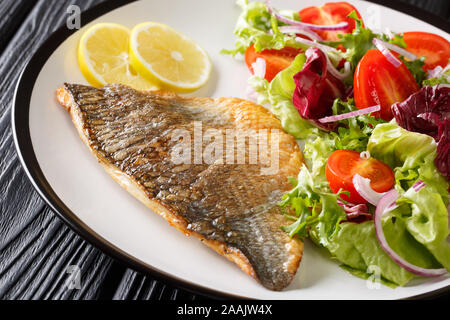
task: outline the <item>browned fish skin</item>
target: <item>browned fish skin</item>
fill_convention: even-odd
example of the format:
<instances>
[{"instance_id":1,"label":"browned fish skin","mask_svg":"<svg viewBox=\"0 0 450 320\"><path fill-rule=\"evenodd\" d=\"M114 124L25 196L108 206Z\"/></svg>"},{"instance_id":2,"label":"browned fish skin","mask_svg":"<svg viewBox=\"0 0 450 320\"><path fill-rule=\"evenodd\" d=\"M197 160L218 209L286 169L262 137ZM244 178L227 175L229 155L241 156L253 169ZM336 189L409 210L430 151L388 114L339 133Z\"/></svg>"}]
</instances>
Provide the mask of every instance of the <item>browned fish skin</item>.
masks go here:
<instances>
[{"instance_id":1,"label":"browned fish skin","mask_svg":"<svg viewBox=\"0 0 450 320\"><path fill-rule=\"evenodd\" d=\"M260 175L261 165L237 164L188 164L174 165L170 153L176 142L171 140L172 130L182 128L192 132L194 121L201 121L204 131L210 128L222 129L235 128L241 116L244 126L255 123L255 128L281 128L278 121L258 106L250 105L257 111L255 116L249 109L247 101L231 98L214 99L202 98L184 98L168 93L143 93L121 85L113 85L100 89L79 85L66 84L58 93L59 100L71 113L74 123L78 121L83 132L79 134L103 164L117 169L126 174L128 178L136 182L150 200L160 204L177 219L166 218L181 231L197 236L214 249L240 265L246 272L255 277L266 287L273 290L282 290L292 281L300 262L303 246L298 240L289 238L279 227L288 224L277 205L283 193L290 188L286 177L296 175L301 161L301 155L293 138L285 134L281 142L280 171L277 175ZM258 112L262 115L259 121Z\"/></svg>"}]
</instances>

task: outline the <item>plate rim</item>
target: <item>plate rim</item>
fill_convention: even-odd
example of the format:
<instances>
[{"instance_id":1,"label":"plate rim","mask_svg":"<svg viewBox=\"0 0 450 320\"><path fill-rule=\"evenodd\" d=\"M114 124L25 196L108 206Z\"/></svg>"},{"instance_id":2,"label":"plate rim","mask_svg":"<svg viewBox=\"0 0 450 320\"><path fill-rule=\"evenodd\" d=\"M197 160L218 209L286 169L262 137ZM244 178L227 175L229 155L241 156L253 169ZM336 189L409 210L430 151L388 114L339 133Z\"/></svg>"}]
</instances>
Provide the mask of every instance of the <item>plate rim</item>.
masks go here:
<instances>
[{"instance_id":1,"label":"plate rim","mask_svg":"<svg viewBox=\"0 0 450 320\"><path fill-rule=\"evenodd\" d=\"M28 178L39 195L58 217L62 219L67 226L83 239L110 257L141 273L150 275L157 280L188 291L194 294L199 294L216 299L249 299L248 297L222 292L218 290L209 288L178 277L156 268L142 261L112 244L82 222L75 213L71 211L57 195L46 179L37 159L32 145L29 122L29 114L32 91L38 76L43 67L55 50L70 36L80 30L76 29L71 30L63 25L51 34L38 48L24 67L18 79L14 94L11 111L11 125L15 147L21 164ZM450 22L436 15L397 0L369 0L369 2L401 12L426 22L450 34ZM111 0L100 3L81 13L83 17L81 28L92 21L113 10L139 0ZM450 290L450 285L438 289L405 298L406 299L420 299L438 296Z\"/></svg>"}]
</instances>

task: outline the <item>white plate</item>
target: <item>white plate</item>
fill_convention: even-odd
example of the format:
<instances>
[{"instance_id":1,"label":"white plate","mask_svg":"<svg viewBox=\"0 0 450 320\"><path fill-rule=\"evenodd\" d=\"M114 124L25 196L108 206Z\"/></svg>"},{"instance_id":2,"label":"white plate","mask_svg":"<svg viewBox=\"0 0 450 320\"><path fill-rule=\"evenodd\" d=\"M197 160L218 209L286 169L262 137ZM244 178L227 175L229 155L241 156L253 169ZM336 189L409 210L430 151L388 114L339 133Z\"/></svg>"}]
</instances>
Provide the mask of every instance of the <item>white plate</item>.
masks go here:
<instances>
[{"instance_id":1,"label":"white plate","mask_svg":"<svg viewBox=\"0 0 450 320\"><path fill-rule=\"evenodd\" d=\"M48 40L31 61L24 73L18 87L13 115L15 138L24 167L38 191L61 217L83 236L110 254L128 262L140 270L154 272L186 288L211 294L221 294L261 299L397 299L420 295L448 288L450 284L450 277L424 281L414 281L407 286L394 289L383 286L376 288L344 271L322 251L307 241L302 261L296 277L288 288L281 292L273 292L266 289L244 273L235 265L194 239L186 237L127 193L106 174L80 139L67 113L55 100L55 90L65 82L76 83L86 83L78 67L76 55L77 44L85 28L97 22L115 22L131 27L140 22L155 21L167 24L181 31L196 41L208 52L213 64L212 76L207 86L192 95L213 97L228 96L245 97L246 80L249 75L244 63L219 53L222 48L233 48L235 38L233 34L235 23L240 11L233 0L220 1L202 0L166 0L162 1L141 1L130 3L106 13L74 33L64 28ZM383 30L387 27L395 31L421 30L436 33L448 38L448 33L418 19L385 7L362 1L349 1L358 8L368 26ZM299 9L311 5L311 1L295 0L277 0L273 3L280 9ZM82 23L89 21L110 9L105 5L81 15ZM314 1L315 6L326 1ZM113 1L108 7L118 5Z\"/></svg>"}]
</instances>

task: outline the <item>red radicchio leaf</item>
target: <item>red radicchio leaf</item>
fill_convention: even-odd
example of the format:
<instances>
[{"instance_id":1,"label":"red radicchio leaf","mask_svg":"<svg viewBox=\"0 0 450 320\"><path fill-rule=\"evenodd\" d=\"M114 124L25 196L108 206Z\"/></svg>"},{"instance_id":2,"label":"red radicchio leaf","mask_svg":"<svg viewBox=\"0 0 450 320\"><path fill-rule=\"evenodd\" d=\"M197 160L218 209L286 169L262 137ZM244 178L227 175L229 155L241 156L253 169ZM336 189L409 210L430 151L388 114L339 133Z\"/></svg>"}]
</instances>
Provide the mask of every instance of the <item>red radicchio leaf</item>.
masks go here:
<instances>
[{"instance_id":1,"label":"red radicchio leaf","mask_svg":"<svg viewBox=\"0 0 450 320\"><path fill-rule=\"evenodd\" d=\"M332 106L336 98L344 98L346 89L345 85L331 74L327 72L327 58L323 52L317 48L309 48L305 53L307 59L302 70L293 76L296 86L293 96L293 104L297 109L302 118L306 119L325 130L332 130L336 124L332 123L322 124L317 120L332 114Z\"/></svg>"},{"instance_id":2,"label":"red radicchio leaf","mask_svg":"<svg viewBox=\"0 0 450 320\"><path fill-rule=\"evenodd\" d=\"M428 86L424 87L419 91L413 94L405 101L393 104L392 111L397 123L402 127L410 131L426 134L431 136L437 141L439 141L439 126L441 122L449 117L450 111L450 88L437 85L432 87Z\"/></svg>"},{"instance_id":3,"label":"red radicchio leaf","mask_svg":"<svg viewBox=\"0 0 450 320\"><path fill-rule=\"evenodd\" d=\"M435 159L435 164L437 168L446 178L450 180L450 164L449 160L450 140L450 87L446 86L438 85L433 87L429 86L424 87L419 91L410 96L407 100L393 105L392 110L397 123L402 127L410 131L426 134L431 136L437 141L437 155Z\"/></svg>"}]
</instances>

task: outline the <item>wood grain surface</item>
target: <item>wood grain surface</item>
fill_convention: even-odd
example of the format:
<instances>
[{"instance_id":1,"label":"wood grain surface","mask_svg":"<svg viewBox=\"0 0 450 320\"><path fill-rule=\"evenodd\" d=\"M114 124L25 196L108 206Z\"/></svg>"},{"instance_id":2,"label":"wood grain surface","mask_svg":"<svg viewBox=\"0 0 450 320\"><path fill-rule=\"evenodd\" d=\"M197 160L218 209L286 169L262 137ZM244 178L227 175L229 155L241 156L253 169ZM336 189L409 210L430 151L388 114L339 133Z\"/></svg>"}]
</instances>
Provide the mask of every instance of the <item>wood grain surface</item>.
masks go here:
<instances>
[{"instance_id":1,"label":"wood grain surface","mask_svg":"<svg viewBox=\"0 0 450 320\"><path fill-rule=\"evenodd\" d=\"M18 160L13 141L10 120L14 90L20 73L33 54L51 33L63 25L68 17L67 10L69 5L74 4L85 10L101 2L101 0L0 0L0 208L0 299L60 299L175 300L200 300L206 298L168 285L130 269L106 255L82 239L67 227L48 207L33 188ZM446 0L421 1L415 0L402 0L448 19L450 15L449 8L450 1ZM81 288L77 289L67 285L71 272L70 266L79 266L81 273Z\"/></svg>"}]
</instances>

